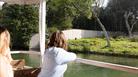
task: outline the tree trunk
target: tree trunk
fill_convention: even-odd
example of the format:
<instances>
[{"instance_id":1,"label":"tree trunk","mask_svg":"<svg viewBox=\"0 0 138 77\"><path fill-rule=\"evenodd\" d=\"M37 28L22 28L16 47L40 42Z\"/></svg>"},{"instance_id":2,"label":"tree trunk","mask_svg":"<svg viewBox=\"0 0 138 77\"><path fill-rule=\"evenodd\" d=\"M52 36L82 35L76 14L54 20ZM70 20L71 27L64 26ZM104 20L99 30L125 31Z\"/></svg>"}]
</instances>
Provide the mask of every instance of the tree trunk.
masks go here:
<instances>
[{"instance_id":1,"label":"tree trunk","mask_svg":"<svg viewBox=\"0 0 138 77\"><path fill-rule=\"evenodd\" d=\"M128 19L125 19L126 27L128 31L129 37L130 38L134 37L132 35L132 34L130 26L127 20Z\"/></svg>"},{"instance_id":2,"label":"tree trunk","mask_svg":"<svg viewBox=\"0 0 138 77\"><path fill-rule=\"evenodd\" d=\"M97 16L97 14L93 11L95 10L92 11L96 19L103 31L107 42L107 47L111 47L110 40L110 39L104 26L100 20Z\"/></svg>"},{"instance_id":3,"label":"tree trunk","mask_svg":"<svg viewBox=\"0 0 138 77\"><path fill-rule=\"evenodd\" d=\"M133 37L131 28L129 24L128 19L131 14L130 10L128 13L126 11L124 15L126 25L127 31L128 29L129 38L132 38Z\"/></svg>"}]
</instances>

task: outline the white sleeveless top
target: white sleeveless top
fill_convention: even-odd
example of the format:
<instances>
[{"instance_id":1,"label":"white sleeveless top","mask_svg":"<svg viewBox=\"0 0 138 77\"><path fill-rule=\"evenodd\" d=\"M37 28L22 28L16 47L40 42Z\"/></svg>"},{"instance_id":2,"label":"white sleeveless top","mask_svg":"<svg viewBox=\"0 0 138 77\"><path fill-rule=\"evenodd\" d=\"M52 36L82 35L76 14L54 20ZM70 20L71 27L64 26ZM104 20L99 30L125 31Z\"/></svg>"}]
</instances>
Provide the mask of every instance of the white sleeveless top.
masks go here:
<instances>
[{"instance_id":1,"label":"white sleeveless top","mask_svg":"<svg viewBox=\"0 0 138 77\"><path fill-rule=\"evenodd\" d=\"M46 53L44 55L44 61L42 65L41 71L38 76L39 77L63 77L65 70L66 72L67 67L67 63L71 61L74 61L76 58L76 54L69 52L68 52L65 50L61 48L56 47L52 47L47 49L46 48Z\"/></svg>"},{"instance_id":2,"label":"white sleeveless top","mask_svg":"<svg viewBox=\"0 0 138 77\"><path fill-rule=\"evenodd\" d=\"M4 54L0 54L0 74L4 77L13 77L13 70L11 65L10 62L9 58L8 58L5 56L10 55L10 50L8 49L6 53L3 55Z\"/></svg>"}]
</instances>

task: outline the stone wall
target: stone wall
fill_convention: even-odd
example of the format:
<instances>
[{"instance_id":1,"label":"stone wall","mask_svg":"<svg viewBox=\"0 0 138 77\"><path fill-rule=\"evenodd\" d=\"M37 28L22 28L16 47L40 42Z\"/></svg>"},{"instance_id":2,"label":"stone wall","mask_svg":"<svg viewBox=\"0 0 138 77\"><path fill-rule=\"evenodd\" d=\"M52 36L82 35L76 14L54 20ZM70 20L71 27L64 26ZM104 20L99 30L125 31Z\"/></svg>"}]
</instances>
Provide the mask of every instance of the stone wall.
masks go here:
<instances>
[{"instance_id":1,"label":"stone wall","mask_svg":"<svg viewBox=\"0 0 138 77\"><path fill-rule=\"evenodd\" d=\"M97 37L103 36L103 32L102 31L98 31L86 30L74 29L70 29L72 30L64 30L63 32L65 35L67 39L73 39L84 38Z\"/></svg>"},{"instance_id":2,"label":"stone wall","mask_svg":"<svg viewBox=\"0 0 138 77\"><path fill-rule=\"evenodd\" d=\"M71 30L64 30L63 32L65 35L67 39L75 39L84 38L99 37L103 37L104 36L103 31L99 31L87 30L73 29L69 29ZM30 42L30 48L28 49L33 50L39 50L39 34L37 33L38 34L34 34L31 39ZM121 32L108 32L108 35L111 36L115 37L120 36L121 36L124 35L122 36L127 35ZM138 32L133 33L136 34L134 35L138 37Z\"/></svg>"},{"instance_id":3,"label":"stone wall","mask_svg":"<svg viewBox=\"0 0 138 77\"><path fill-rule=\"evenodd\" d=\"M68 30L64 30L63 32L65 35L67 39L74 39L85 38L98 37L103 37L104 35L103 31L100 31L88 30L75 29L72 29ZM113 37L122 36L126 36L126 33L120 32L108 32L110 31L107 32L109 36Z\"/></svg>"}]
</instances>

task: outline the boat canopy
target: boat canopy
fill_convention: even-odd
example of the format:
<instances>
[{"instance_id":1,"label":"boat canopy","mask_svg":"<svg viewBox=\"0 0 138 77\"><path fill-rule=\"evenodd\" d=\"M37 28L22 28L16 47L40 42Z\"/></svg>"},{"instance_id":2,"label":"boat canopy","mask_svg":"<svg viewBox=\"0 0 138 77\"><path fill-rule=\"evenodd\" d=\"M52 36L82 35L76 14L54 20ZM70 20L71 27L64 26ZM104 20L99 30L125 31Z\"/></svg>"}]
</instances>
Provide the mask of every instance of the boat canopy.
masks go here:
<instances>
[{"instance_id":1,"label":"boat canopy","mask_svg":"<svg viewBox=\"0 0 138 77\"><path fill-rule=\"evenodd\" d=\"M21 5L28 4L39 4L40 2L40 0L2 0L0 1L5 2L9 4L17 4Z\"/></svg>"}]
</instances>

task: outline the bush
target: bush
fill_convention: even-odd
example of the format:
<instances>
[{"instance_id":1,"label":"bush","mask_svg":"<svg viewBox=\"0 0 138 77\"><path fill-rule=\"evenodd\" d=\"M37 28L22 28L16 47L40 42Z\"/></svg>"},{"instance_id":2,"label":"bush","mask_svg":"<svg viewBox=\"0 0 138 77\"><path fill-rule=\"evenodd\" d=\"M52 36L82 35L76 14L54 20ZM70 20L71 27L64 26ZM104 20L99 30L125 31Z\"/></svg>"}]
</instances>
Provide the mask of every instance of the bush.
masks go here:
<instances>
[{"instance_id":1,"label":"bush","mask_svg":"<svg viewBox=\"0 0 138 77\"><path fill-rule=\"evenodd\" d=\"M113 39L109 42L111 42L111 47L106 47L106 40L102 38L92 38L82 39L72 40L68 40L69 44L72 44L70 45L69 46L69 50L74 50L79 51L85 53L88 51L92 52L94 51L99 53L103 53L118 54L125 54L134 55L138 55L138 50L137 52L138 48L138 43L136 42L132 42L127 38L121 38L123 37L119 38Z\"/></svg>"},{"instance_id":2,"label":"bush","mask_svg":"<svg viewBox=\"0 0 138 77\"><path fill-rule=\"evenodd\" d=\"M46 30L48 30L48 34L50 35L54 32L55 32L59 30L55 27L50 27Z\"/></svg>"},{"instance_id":3,"label":"bush","mask_svg":"<svg viewBox=\"0 0 138 77\"><path fill-rule=\"evenodd\" d=\"M130 38L131 42L138 42L138 37L132 37L134 38Z\"/></svg>"},{"instance_id":4,"label":"bush","mask_svg":"<svg viewBox=\"0 0 138 77\"><path fill-rule=\"evenodd\" d=\"M2 10L3 15L2 20L3 18L2 23L3 25L7 27L10 32L11 36L11 46L13 47L10 47L14 50L28 50L29 48L29 42L32 34L37 33L38 31L38 7L37 7L33 5L6 5L8 4L4 5L3 9Z\"/></svg>"},{"instance_id":5,"label":"bush","mask_svg":"<svg viewBox=\"0 0 138 77\"><path fill-rule=\"evenodd\" d=\"M88 45L83 45L83 51L88 52L90 51L90 46Z\"/></svg>"}]
</instances>

